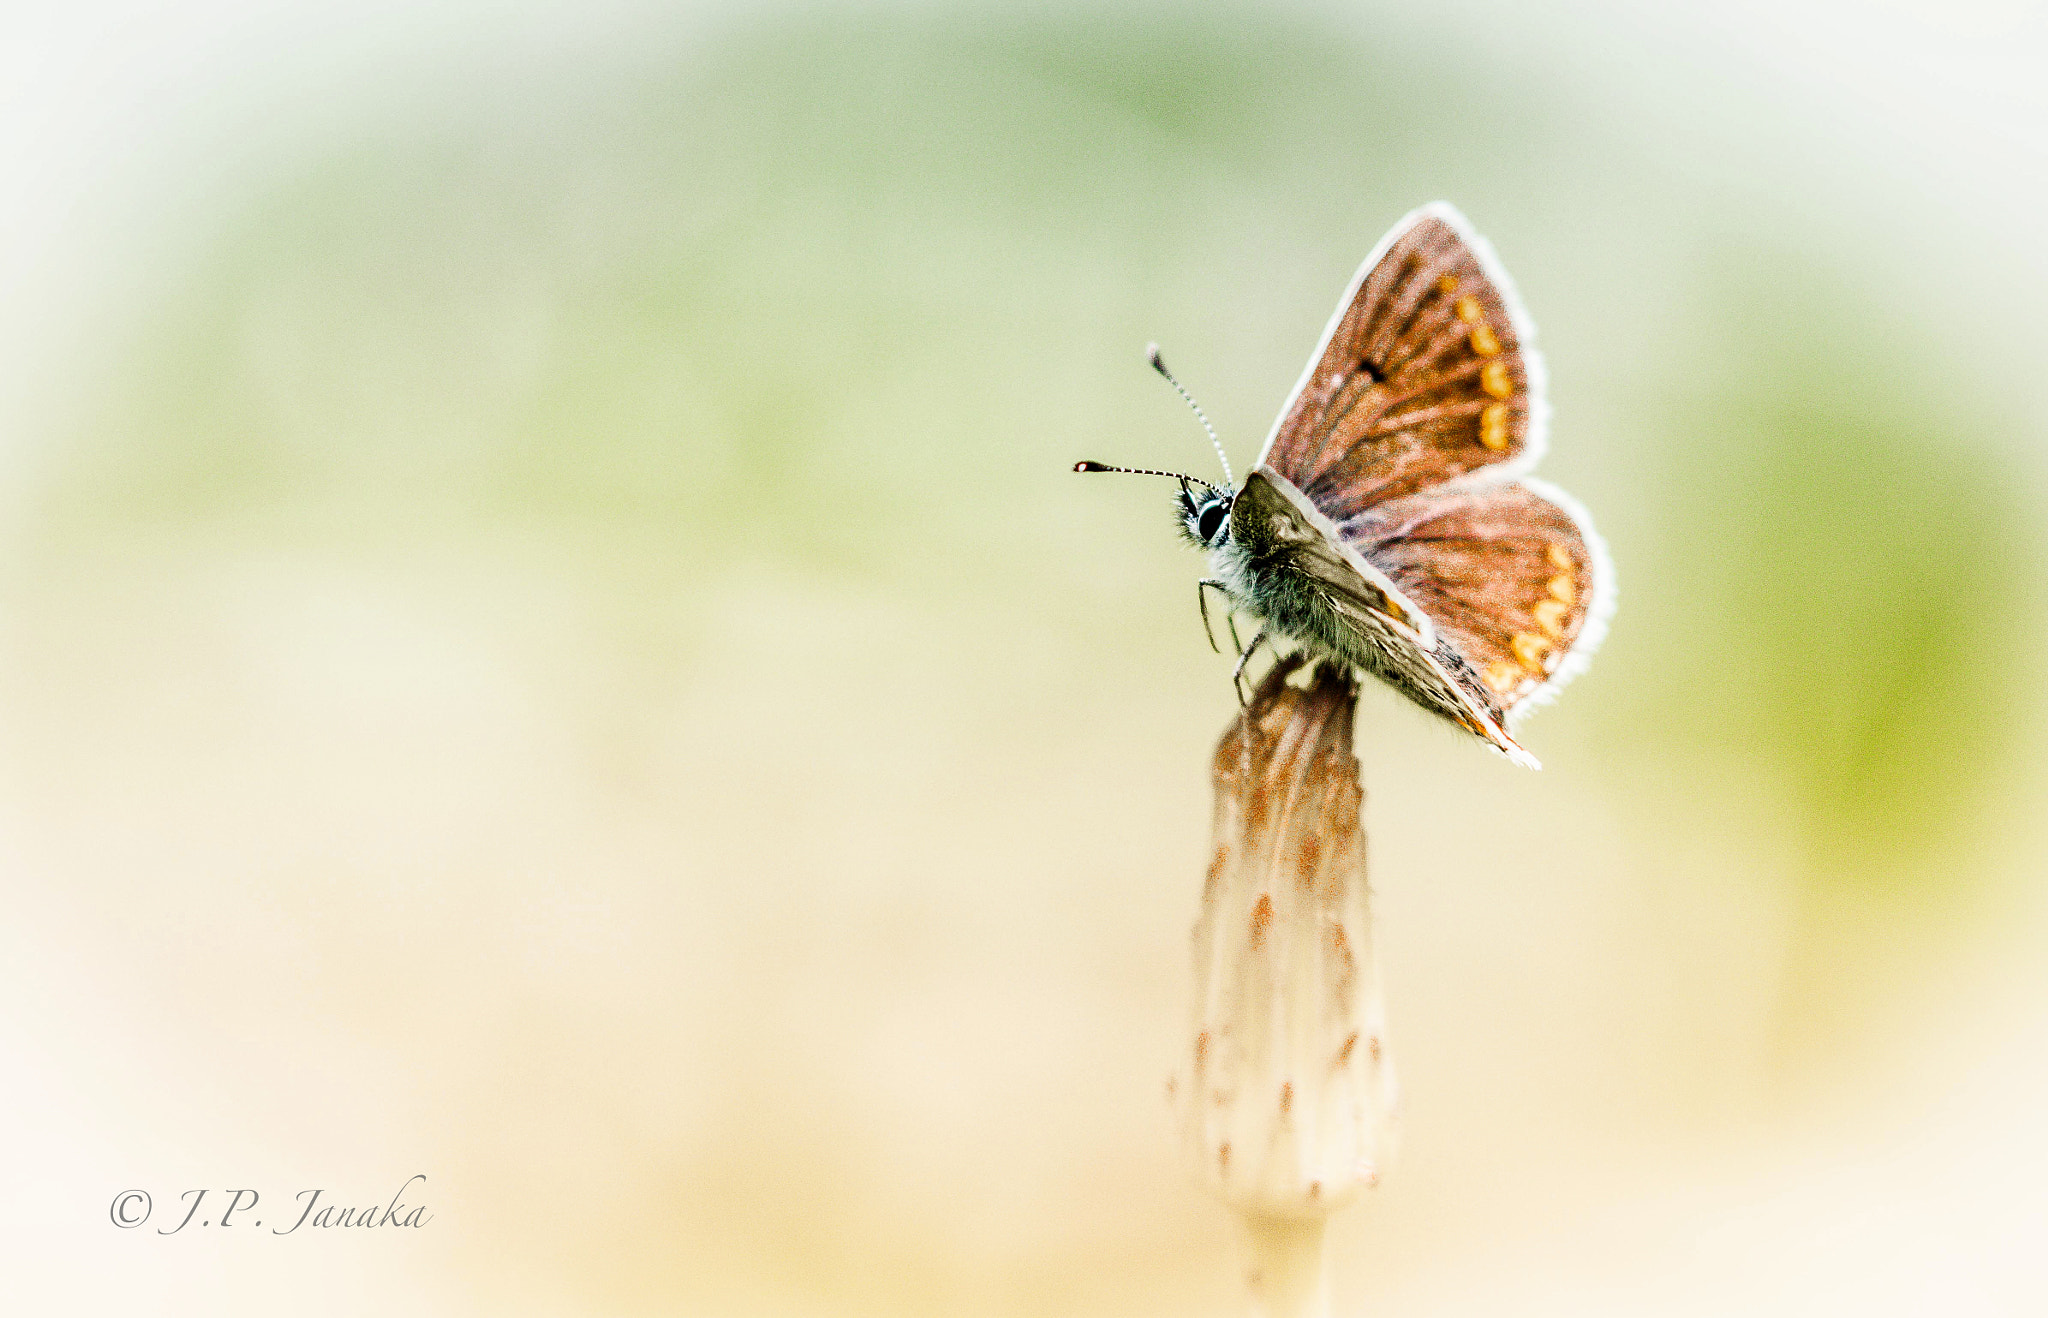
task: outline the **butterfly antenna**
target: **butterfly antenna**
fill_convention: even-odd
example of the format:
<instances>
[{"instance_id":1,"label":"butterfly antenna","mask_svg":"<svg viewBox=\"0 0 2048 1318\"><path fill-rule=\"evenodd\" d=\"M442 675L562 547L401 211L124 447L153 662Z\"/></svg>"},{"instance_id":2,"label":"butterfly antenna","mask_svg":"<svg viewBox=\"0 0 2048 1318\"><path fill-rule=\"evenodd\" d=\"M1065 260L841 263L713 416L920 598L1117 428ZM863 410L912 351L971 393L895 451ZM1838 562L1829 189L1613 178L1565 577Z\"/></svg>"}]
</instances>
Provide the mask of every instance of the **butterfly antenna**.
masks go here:
<instances>
[{"instance_id":1,"label":"butterfly antenna","mask_svg":"<svg viewBox=\"0 0 2048 1318\"><path fill-rule=\"evenodd\" d=\"M1234 488L1236 483L1229 461L1220 440L1206 415L1195 400L1173 375L1164 362L1158 344L1148 344L1148 359L1151 366L1170 383L1192 410L1210 438L1225 472L1227 484Z\"/></svg>"},{"instance_id":2,"label":"butterfly antenna","mask_svg":"<svg viewBox=\"0 0 2048 1318\"><path fill-rule=\"evenodd\" d=\"M1111 465L1086 460L1075 463L1074 472L1091 473L1106 472L1162 476L1201 486L1220 496L1227 496L1228 492L1202 479L1178 472L1149 469L1137 469Z\"/></svg>"}]
</instances>

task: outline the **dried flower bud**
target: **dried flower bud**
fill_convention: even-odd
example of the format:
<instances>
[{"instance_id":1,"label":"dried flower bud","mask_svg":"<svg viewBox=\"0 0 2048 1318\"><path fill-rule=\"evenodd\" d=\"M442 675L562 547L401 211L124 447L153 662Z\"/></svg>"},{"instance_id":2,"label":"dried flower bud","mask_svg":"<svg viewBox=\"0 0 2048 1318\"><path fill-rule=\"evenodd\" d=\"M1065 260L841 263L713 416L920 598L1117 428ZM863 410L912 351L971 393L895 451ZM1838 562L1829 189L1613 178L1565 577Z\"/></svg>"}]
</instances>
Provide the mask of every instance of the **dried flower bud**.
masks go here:
<instances>
[{"instance_id":1,"label":"dried flower bud","mask_svg":"<svg viewBox=\"0 0 2048 1318\"><path fill-rule=\"evenodd\" d=\"M1202 1176L1235 1209L1261 1218L1320 1218L1375 1182L1392 1148L1396 1085L1383 1045L1382 1008L1372 947L1358 763L1352 749L1355 686L1348 674L1320 665L1305 686L1288 685L1299 660L1278 663L1218 745L1215 760L1214 853L1194 934L1196 1005L1191 1059L1173 1087L1186 1146Z\"/></svg>"}]
</instances>

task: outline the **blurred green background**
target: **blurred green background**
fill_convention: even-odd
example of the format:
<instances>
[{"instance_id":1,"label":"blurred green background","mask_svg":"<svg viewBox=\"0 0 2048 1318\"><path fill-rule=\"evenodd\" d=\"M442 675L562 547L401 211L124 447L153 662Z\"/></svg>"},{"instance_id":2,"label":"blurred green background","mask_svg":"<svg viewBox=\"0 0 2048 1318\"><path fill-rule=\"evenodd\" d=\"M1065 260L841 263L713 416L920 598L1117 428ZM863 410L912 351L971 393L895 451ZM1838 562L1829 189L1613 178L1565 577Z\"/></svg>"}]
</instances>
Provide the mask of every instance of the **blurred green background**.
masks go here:
<instances>
[{"instance_id":1,"label":"blurred green background","mask_svg":"<svg viewBox=\"0 0 2048 1318\"><path fill-rule=\"evenodd\" d=\"M1376 691L1359 719L1393 1047L1406 1084L1404 1161L1335 1231L1339 1310L1382 1313L2019 1312L2043 1303L2044 1054L2041 697L2025 675L2044 604L2039 213L2048 25L2022 6L1887 5L979 8L275 7L221 1L168 19L112 4L60 21L13 15L13 158L0 604L7 940L10 1268L49 1311L699 1314L1237 1313L1226 1218L1176 1168L1160 1086L1181 1039L1187 930L1208 845L1207 750L1233 709L1227 661L1205 646L1164 488L1072 478L1077 457L1208 471L1206 442L1141 356L1156 338L1247 465L1353 268L1389 223L1424 200L1452 199L1494 243L1540 326L1557 419L1544 472L1592 508L1622 578L1616 626L1592 671L1524 731L1546 772L1522 774ZM416 1171L436 1220L421 1231L155 1238L108 1224L114 1192L239 1186L377 1202Z\"/></svg>"}]
</instances>

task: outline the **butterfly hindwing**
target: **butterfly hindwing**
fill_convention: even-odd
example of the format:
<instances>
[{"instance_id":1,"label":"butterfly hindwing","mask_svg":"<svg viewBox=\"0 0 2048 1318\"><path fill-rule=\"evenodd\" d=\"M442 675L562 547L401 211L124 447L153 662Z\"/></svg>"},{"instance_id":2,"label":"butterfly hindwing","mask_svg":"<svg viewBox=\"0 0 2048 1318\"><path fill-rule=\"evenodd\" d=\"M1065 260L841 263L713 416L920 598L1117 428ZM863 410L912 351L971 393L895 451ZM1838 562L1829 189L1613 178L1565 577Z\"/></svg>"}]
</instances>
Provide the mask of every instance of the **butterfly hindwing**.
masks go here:
<instances>
[{"instance_id":1,"label":"butterfly hindwing","mask_svg":"<svg viewBox=\"0 0 2048 1318\"><path fill-rule=\"evenodd\" d=\"M1563 493L1536 481L1467 483L1420 491L1372 506L1337 523L1340 540L1386 574L1432 620L1439 636L1467 662L1463 685L1505 722L1550 697L1582 667L1602 637L1613 600L1613 574L1604 548L1582 511Z\"/></svg>"},{"instance_id":2,"label":"butterfly hindwing","mask_svg":"<svg viewBox=\"0 0 2048 1318\"><path fill-rule=\"evenodd\" d=\"M1361 267L1267 443L1261 462L1299 489L1322 511L1337 520L1375 504L1504 463L1511 472L1533 465L1542 448L1546 420L1541 363L1530 342L1534 332L1511 285L1487 246L1452 207L1437 202L1404 218Z\"/></svg>"}]
</instances>

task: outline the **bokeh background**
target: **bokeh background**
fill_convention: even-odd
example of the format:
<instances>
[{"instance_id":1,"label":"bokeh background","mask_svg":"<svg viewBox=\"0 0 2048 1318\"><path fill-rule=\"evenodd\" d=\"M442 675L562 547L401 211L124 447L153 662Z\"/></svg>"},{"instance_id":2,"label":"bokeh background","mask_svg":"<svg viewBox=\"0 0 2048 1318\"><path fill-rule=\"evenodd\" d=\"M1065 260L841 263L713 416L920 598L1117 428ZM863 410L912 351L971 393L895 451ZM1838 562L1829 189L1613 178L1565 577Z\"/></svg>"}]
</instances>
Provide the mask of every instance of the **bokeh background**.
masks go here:
<instances>
[{"instance_id":1,"label":"bokeh background","mask_svg":"<svg viewBox=\"0 0 2048 1318\"><path fill-rule=\"evenodd\" d=\"M1208 843L1207 750L1235 707L1157 483L1072 477L1076 457L1210 470L1207 443L1140 354L1156 337L1247 464L1354 267L1389 222L1426 199L1453 199L1495 243L1540 324L1557 417L1546 474L1592 507L1622 574L1616 627L1593 670L1524 731L1546 772L1521 773L1376 691L1359 720L1392 1046L1406 1088L1404 1159L1333 1231L1339 1311L1382 1314L2039 1313L2048 1303L2048 1001L2043 634L2048 22L2018 1L1342 6L660 5L100 0L0 17L0 1081L6 1290L40 1314L1195 1315L1240 1313L1228 1219L1177 1167L1161 1085L1184 1040L1187 935ZM197 1186L379 1204L414 1172L422 1230L152 1233ZM108 1203L132 1186L158 1201L150 1227L116 1230Z\"/></svg>"}]
</instances>

